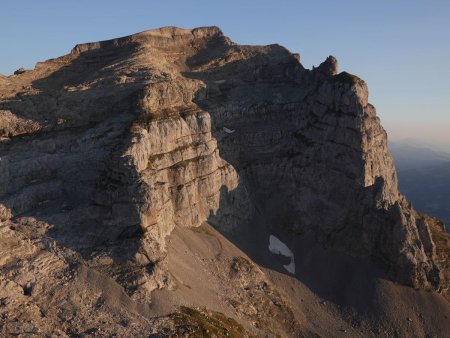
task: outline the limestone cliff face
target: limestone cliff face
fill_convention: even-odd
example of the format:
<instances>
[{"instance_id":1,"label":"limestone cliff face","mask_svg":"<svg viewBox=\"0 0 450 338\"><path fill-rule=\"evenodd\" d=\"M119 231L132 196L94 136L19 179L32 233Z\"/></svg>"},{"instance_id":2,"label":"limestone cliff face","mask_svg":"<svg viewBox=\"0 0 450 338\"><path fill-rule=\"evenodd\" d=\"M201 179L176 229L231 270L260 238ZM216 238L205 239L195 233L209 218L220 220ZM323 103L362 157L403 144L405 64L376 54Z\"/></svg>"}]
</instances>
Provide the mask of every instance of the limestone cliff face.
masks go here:
<instances>
[{"instance_id":1,"label":"limestone cliff face","mask_svg":"<svg viewBox=\"0 0 450 338\"><path fill-rule=\"evenodd\" d=\"M124 270L109 272L127 288L151 290L170 286L170 277L164 273L165 238L176 227L195 227L207 221L226 232L246 224L258 231L258 223L265 222L269 227L282 228L296 236L309 233L326 246L358 256L371 257L382 266L393 280L416 287L437 288L445 284L435 259L435 251L426 221L417 222L415 212L398 192L396 174L384 131L368 98L368 88L364 81L348 73L338 73L336 60L332 57L313 70L304 69L296 56L281 46L240 46L233 43L216 27L187 30L168 27L109 41L78 45L68 55L37 64L35 70L0 79L0 216L2 220L41 227L41 232L76 250L107 270L104 255L133 255L123 260ZM123 243L134 238L133 250ZM125 279L124 271L134 277Z\"/></svg>"}]
</instances>

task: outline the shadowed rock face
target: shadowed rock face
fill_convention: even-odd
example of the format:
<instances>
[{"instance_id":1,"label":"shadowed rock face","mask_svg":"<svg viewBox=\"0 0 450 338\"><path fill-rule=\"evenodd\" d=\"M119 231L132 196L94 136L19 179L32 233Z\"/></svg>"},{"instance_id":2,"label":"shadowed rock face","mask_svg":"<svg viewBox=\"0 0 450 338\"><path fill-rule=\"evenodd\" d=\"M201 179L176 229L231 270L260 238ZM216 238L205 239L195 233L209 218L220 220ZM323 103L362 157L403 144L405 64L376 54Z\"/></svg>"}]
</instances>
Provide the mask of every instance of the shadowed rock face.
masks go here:
<instances>
[{"instance_id":1,"label":"shadowed rock face","mask_svg":"<svg viewBox=\"0 0 450 338\"><path fill-rule=\"evenodd\" d=\"M386 134L368 100L368 89L364 81L348 73L338 73L337 59L330 56L317 68L308 71L298 62L298 56L279 46L242 46L234 44L216 27L189 30L167 27L109 41L77 45L68 55L37 64L35 70L0 79L0 216L3 224L10 225L39 241L51 240L74 253L77 262L83 262L113 278L136 299L145 300L153 290L171 288L174 282L167 268L167 238L176 227L197 227L207 220L225 234L238 233L243 226L257 232L262 228L283 231L294 237L310 236L326 248L373 260L393 280L412 287L446 291L447 283L440 270L427 222L419 217L398 192L396 173L387 146Z\"/></svg>"}]
</instances>

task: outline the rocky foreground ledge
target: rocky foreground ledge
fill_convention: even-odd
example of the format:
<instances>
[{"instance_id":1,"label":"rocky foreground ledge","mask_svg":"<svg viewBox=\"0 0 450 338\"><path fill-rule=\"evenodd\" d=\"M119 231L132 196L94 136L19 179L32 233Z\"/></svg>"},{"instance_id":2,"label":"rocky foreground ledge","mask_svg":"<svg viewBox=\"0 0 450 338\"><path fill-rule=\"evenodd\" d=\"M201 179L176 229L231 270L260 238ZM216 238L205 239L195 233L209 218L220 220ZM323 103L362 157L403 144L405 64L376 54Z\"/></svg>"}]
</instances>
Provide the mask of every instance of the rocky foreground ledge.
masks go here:
<instances>
[{"instance_id":1,"label":"rocky foreground ledge","mask_svg":"<svg viewBox=\"0 0 450 338\"><path fill-rule=\"evenodd\" d=\"M336 58L329 56L320 66L309 71L301 65L299 56L278 45L244 46L235 44L215 26L190 30L167 27L112 40L78 45L67 55L36 64L35 69L0 78L0 325L3 334L78 336L112 335L127 336L158 334L164 336L196 335L197 329L224 335L288 336L391 335L417 336L442 333L450 329L448 320L449 240L438 221L415 211L398 190L395 168L387 146L387 137L369 100L366 82L346 72L339 73ZM282 269L288 262L268 250L269 236L276 235L289 250L295 270ZM364 306L353 300L368 298ZM368 289L350 286L364 284Z\"/></svg>"}]
</instances>

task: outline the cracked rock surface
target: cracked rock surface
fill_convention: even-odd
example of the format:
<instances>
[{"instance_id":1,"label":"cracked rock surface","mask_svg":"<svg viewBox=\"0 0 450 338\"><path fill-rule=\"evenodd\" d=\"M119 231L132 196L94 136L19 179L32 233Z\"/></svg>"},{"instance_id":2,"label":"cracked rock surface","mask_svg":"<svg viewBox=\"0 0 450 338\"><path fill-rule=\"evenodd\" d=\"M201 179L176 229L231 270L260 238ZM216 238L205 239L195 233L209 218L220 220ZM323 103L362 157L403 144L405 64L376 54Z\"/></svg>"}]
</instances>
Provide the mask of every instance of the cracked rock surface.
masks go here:
<instances>
[{"instance_id":1,"label":"cracked rock surface","mask_svg":"<svg viewBox=\"0 0 450 338\"><path fill-rule=\"evenodd\" d=\"M0 79L0 335L72 337L109 336L179 336L212 335L313 337L318 336L445 336L449 331L449 237L435 219L416 212L399 192L393 160L387 148L387 136L368 98L368 85L358 77L339 71L336 58L329 56L318 68L304 69L297 55L278 45L248 46L235 44L216 27L204 27L191 30L166 27L112 40L78 45L65 56L38 63L35 68ZM268 251L268 242L272 234L284 242L295 255L295 274L286 273L282 266L290 263Z\"/></svg>"}]
</instances>

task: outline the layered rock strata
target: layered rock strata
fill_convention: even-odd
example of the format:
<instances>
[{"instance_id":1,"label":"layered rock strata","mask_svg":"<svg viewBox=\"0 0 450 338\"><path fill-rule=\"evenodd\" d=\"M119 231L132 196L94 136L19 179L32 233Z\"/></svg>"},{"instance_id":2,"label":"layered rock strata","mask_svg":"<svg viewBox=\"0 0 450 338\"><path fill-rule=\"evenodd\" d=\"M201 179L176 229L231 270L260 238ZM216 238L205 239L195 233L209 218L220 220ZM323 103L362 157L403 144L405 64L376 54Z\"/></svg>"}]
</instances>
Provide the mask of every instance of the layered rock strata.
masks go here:
<instances>
[{"instance_id":1,"label":"layered rock strata","mask_svg":"<svg viewBox=\"0 0 450 338\"><path fill-rule=\"evenodd\" d=\"M365 81L345 72L339 73L336 59L330 56L317 68L309 70L302 66L297 55L278 45L260 46L242 46L234 43L215 27L188 30L167 27L108 41L78 45L68 55L37 64L35 69L0 79L0 217L3 222L39 238L49 238L75 252L92 267L112 277L138 298L146 297L157 288L170 288L173 282L165 267L166 239L175 227L196 227L207 221L225 233L230 233L245 225L257 232L260 225L289 232L294 236L311 235L325 247L374 260L392 280L414 287L446 291L447 286L426 219L420 218L398 191L395 169L387 145L387 137L374 108L368 101L368 89Z\"/></svg>"}]
</instances>

